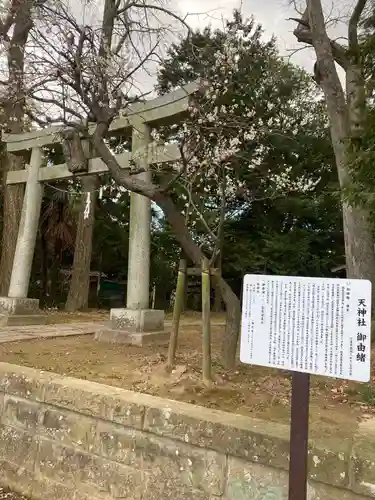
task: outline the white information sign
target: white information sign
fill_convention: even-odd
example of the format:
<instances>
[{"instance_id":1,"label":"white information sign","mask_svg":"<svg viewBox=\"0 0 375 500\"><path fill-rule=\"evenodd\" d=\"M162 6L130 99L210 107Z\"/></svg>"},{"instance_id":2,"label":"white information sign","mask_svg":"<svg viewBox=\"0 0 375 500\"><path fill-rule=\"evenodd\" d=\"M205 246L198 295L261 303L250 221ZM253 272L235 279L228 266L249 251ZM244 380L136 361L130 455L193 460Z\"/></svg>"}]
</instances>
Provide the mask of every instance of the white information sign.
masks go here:
<instances>
[{"instance_id":1,"label":"white information sign","mask_svg":"<svg viewBox=\"0 0 375 500\"><path fill-rule=\"evenodd\" d=\"M371 283L366 280L335 279L255 275L246 275L244 279L240 359L244 363L366 382L370 380L371 324Z\"/></svg>"}]
</instances>

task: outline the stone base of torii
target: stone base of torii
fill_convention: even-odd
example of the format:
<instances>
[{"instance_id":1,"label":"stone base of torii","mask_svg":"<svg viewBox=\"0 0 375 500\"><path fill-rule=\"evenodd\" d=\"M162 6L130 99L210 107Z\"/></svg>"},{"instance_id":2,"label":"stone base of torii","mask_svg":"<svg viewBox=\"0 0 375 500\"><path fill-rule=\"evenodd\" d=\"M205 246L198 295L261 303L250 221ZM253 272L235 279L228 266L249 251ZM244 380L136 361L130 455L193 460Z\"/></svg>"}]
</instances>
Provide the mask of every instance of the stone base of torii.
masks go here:
<instances>
[{"instance_id":1,"label":"stone base of torii","mask_svg":"<svg viewBox=\"0 0 375 500\"><path fill-rule=\"evenodd\" d=\"M14 171L7 174L7 184L26 183L22 212L8 297L0 297L0 325L14 326L44 324L48 323L48 318L39 308L39 299L28 298L29 284L39 222L43 193L43 182L74 177L65 164L51 167L43 167L43 159L42 146L46 147L60 142L59 127L5 137L7 149L14 154L24 154L31 149L30 164L22 171ZM164 311L149 309L151 204L149 199L131 192L127 297L126 308L111 309L109 324L96 334L96 340L101 341L142 345L153 342L160 343L168 342L170 334L164 330ZM151 163L176 161L181 157L176 145L160 146L151 143L149 122L164 121L178 115L184 115L189 105L189 95L197 89L197 84L193 83L183 88L151 101L134 105L126 114L117 118L111 128L117 131L132 127L132 154L125 152L117 156L121 165L129 169L130 159L146 169L141 175L146 180L151 179L151 173L147 167ZM104 174L108 169L99 158L94 158L89 161L87 175Z\"/></svg>"}]
</instances>

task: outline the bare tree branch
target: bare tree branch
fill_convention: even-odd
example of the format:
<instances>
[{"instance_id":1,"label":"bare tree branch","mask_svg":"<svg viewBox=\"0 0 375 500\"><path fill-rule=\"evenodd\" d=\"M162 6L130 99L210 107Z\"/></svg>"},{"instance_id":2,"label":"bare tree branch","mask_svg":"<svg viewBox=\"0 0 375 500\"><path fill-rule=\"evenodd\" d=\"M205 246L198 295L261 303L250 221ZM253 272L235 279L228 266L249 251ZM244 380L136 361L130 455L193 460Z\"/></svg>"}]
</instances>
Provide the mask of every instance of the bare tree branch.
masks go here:
<instances>
[{"instance_id":1,"label":"bare tree branch","mask_svg":"<svg viewBox=\"0 0 375 500\"><path fill-rule=\"evenodd\" d=\"M108 128L106 124L98 124L95 131L91 137L94 146L96 150L109 169L115 181L129 190L136 193L139 193L151 199L153 199L156 193L160 191L159 187L153 184L129 175L128 170L122 168L103 140L103 138Z\"/></svg>"},{"instance_id":2,"label":"bare tree branch","mask_svg":"<svg viewBox=\"0 0 375 500\"><path fill-rule=\"evenodd\" d=\"M217 237L215 233L212 231L200 210L199 210L197 206L194 202L192 198L192 195L191 190L187 189L186 186L181 183L180 184L180 185L184 190L188 196L189 204L194 210L202 223L207 232L211 237L214 241L215 241Z\"/></svg>"},{"instance_id":3,"label":"bare tree branch","mask_svg":"<svg viewBox=\"0 0 375 500\"><path fill-rule=\"evenodd\" d=\"M145 4L147 3L142 4L134 2L130 5L137 8L141 8L145 10L153 11L159 11L164 13L173 18L179 22L183 24L188 31L189 34L191 30L191 29L187 22L185 21L186 17L184 18L175 13L171 10L161 6L159 6L155 4Z\"/></svg>"},{"instance_id":4,"label":"bare tree branch","mask_svg":"<svg viewBox=\"0 0 375 500\"><path fill-rule=\"evenodd\" d=\"M299 42L305 43L313 47L313 37L309 20L308 9L307 7L301 19L289 18L299 23L297 27L294 31L294 34ZM334 58L339 65L345 69L348 64L348 49L334 40L329 40L331 46L331 50Z\"/></svg>"},{"instance_id":5,"label":"bare tree branch","mask_svg":"<svg viewBox=\"0 0 375 500\"><path fill-rule=\"evenodd\" d=\"M358 46L358 25L362 14L366 5L367 0L357 0L356 5L350 18L348 29L349 49L352 51L357 50Z\"/></svg>"}]
</instances>

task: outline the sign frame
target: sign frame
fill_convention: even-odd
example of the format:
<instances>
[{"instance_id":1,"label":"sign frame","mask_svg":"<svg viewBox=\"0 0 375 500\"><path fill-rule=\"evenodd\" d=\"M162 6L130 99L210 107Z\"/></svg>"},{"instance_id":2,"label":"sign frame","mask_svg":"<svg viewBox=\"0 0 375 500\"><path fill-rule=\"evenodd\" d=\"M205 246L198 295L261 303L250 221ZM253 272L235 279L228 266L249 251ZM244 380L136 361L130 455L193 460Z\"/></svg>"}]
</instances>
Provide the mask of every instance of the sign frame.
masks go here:
<instances>
[{"instance_id":1,"label":"sign frame","mask_svg":"<svg viewBox=\"0 0 375 500\"><path fill-rule=\"evenodd\" d=\"M253 363L243 355L244 346L249 345L244 342L243 336L247 335L247 342L250 337L251 359L253 355L255 343L260 341L254 340L255 330L248 336L249 320L254 329L255 320L260 325L266 324L263 333L276 324L271 317L271 325L265 321L262 323L266 311L271 314L268 307L269 301L263 298L265 293L262 288L251 288L255 295L249 297L249 288L245 289L253 277L255 282L275 281L296 282L308 284L315 282L326 283L328 287L336 285L336 290L340 289L341 305L338 309L339 296L330 295L325 288L316 286L315 290L324 290L325 295L319 299L320 308L311 307L311 301L309 311L313 311L312 315L326 307L330 310L330 322L321 320L325 330L325 335L338 336L339 329L337 323L340 316L341 353L340 362L343 357L344 344L342 340L344 335L344 314L348 319L348 324L353 325L357 324L357 329L353 335L357 341L356 346L358 350L352 350L352 342L350 337L348 357L349 370L354 361L366 363L365 367L368 374L361 375L361 379L350 378L364 383L370 379L371 361L371 300L372 284L367 280L356 280L332 278L309 278L290 276L249 275L244 276L241 336L241 361L250 364L287 370L292 373L291 408L290 443L289 487L289 500L307 500L308 462L309 408L310 374L330 377L347 379L340 365L340 375L337 374L337 368L335 363L335 374L329 373L317 373L316 366L314 371L287 366L277 366L270 364ZM307 339L309 328L313 324L315 336L314 344L310 346L310 355L314 345L317 346L317 324L312 321L308 321L302 324ZM280 332L284 329L283 339L287 335L291 336L292 323L279 320ZM342 295L342 288L351 289L352 284L355 290L353 302L348 309L348 293ZM260 339L270 345L272 336L270 332L268 336ZM246 310L247 304L243 305L246 300L251 300L249 309L250 313ZM290 299L290 294L284 293L283 297ZM261 300L268 305L264 309L261 304ZM261 295L261 299L254 298L257 293ZM272 294L272 305L276 300ZM362 359L361 352L367 354ZM252 308L255 303L261 306ZM333 338L329 343L332 349ZM357 294L360 287L362 294ZM288 333L284 332L287 324ZM284 308L284 318L287 316ZM255 318L249 319L249 314ZM305 345L310 345L308 339ZM300 307L302 302L298 301ZM259 322L259 313L261 318Z\"/></svg>"}]
</instances>

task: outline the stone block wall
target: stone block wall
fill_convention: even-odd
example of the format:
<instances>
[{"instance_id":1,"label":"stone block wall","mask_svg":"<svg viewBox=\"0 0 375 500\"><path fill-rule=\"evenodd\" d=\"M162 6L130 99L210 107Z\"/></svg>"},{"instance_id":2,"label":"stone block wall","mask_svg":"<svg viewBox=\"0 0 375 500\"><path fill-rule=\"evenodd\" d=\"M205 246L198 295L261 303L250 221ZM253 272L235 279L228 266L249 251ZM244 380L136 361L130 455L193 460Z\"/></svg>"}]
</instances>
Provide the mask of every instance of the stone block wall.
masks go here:
<instances>
[{"instance_id":1,"label":"stone block wall","mask_svg":"<svg viewBox=\"0 0 375 500\"><path fill-rule=\"evenodd\" d=\"M117 499L150 500L287 500L288 464L288 427L286 426L145 395L82 380L73 379L10 364L0 363L0 483L33 498L44 500L109 500ZM309 500L355 500L375 497L375 442L366 428L363 434L336 442L334 438L310 444Z\"/></svg>"}]
</instances>

